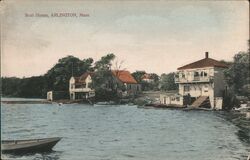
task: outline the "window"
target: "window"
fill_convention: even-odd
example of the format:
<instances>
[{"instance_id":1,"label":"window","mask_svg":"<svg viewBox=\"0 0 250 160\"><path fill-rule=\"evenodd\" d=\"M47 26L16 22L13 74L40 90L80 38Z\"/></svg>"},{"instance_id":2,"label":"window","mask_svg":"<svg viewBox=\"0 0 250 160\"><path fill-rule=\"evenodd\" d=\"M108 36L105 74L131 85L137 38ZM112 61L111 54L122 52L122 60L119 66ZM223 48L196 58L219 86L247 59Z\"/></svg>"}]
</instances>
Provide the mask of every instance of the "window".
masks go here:
<instances>
[{"instance_id":1,"label":"window","mask_svg":"<svg viewBox=\"0 0 250 160\"><path fill-rule=\"evenodd\" d=\"M204 92L208 92L208 85L205 85L204 88Z\"/></svg>"},{"instance_id":2,"label":"window","mask_svg":"<svg viewBox=\"0 0 250 160\"><path fill-rule=\"evenodd\" d=\"M207 75L207 73L205 71L204 74L205 78Z\"/></svg>"},{"instance_id":3,"label":"window","mask_svg":"<svg viewBox=\"0 0 250 160\"><path fill-rule=\"evenodd\" d=\"M185 78L185 74L183 72L182 74L182 78Z\"/></svg>"},{"instance_id":4,"label":"window","mask_svg":"<svg viewBox=\"0 0 250 160\"><path fill-rule=\"evenodd\" d=\"M200 75L203 76L204 74L203 70Z\"/></svg>"},{"instance_id":5,"label":"window","mask_svg":"<svg viewBox=\"0 0 250 160\"><path fill-rule=\"evenodd\" d=\"M197 77L199 76L199 72L194 72L194 76Z\"/></svg>"},{"instance_id":6,"label":"window","mask_svg":"<svg viewBox=\"0 0 250 160\"><path fill-rule=\"evenodd\" d=\"M176 101L180 101L180 97L176 97Z\"/></svg>"},{"instance_id":7,"label":"window","mask_svg":"<svg viewBox=\"0 0 250 160\"><path fill-rule=\"evenodd\" d=\"M137 87L137 91L141 90L140 89L138 84Z\"/></svg>"},{"instance_id":8,"label":"window","mask_svg":"<svg viewBox=\"0 0 250 160\"><path fill-rule=\"evenodd\" d=\"M190 90L190 86L186 85L184 87L184 92L189 92Z\"/></svg>"}]
</instances>

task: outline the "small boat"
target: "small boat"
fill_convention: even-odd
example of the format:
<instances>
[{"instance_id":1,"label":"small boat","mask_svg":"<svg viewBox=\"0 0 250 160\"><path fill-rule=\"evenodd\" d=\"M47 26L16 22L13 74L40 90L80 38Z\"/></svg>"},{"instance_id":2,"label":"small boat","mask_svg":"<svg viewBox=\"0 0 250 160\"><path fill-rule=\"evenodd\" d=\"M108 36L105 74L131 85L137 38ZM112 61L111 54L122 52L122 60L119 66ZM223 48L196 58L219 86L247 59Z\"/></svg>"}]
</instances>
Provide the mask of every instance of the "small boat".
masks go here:
<instances>
[{"instance_id":1,"label":"small boat","mask_svg":"<svg viewBox=\"0 0 250 160\"><path fill-rule=\"evenodd\" d=\"M29 153L42 152L51 151L54 146L55 146L57 142L61 140L61 137L54 137L52 138L35 139L23 140L2 140L1 145L1 146L2 153L6 153L23 154Z\"/></svg>"},{"instance_id":2,"label":"small boat","mask_svg":"<svg viewBox=\"0 0 250 160\"><path fill-rule=\"evenodd\" d=\"M113 101L109 101L107 102L98 102L93 105L96 106L106 106L111 105L115 105L117 104Z\"/></svg>"}]
</instances>

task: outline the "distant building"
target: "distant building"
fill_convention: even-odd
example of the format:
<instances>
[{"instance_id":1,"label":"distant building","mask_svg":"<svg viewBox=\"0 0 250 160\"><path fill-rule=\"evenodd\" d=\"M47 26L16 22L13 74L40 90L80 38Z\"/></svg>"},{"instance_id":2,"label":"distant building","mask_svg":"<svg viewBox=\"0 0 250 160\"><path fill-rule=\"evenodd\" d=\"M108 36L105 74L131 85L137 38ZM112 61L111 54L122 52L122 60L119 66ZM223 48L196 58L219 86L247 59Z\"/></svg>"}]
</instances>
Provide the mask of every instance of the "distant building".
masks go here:
<instances>
[{"instance_id":1,"label":"distant building","mask_svg":"<svg viewBox=\"0 0 250 160\"><path fill-rule=\"evenodd\" d=\"M48 91L47 94L47 100L52 101L53 99L53 91Z\"/></svg>"},{"instance_id":2,"label":"distant building","mask_svg":"<svg viewBox=\"0 0 250 160\"><path fill-rule=\"evenodd\" d=\"M71 77L69 83L69 89L70 99L73 100L80 99L84 99L91 98L95 96L95 92L93 88L92 87L92 77L93 73L87 72L78 77Z\"/></svg>"},{"instance_id":3,"label":"distant building","mask_svg":"<svg viewBox=\"0 0 250 160\"><path fill-rule=\"evenodd\" d=\"M124 90L119 91L119 93L120 91L123 97L130 96L134 96L141 92L141 86L134 78L129 71L121 70L112 70L112 74L116 80L116 82L124 85L125 86Z\"/></svg>"},{"instance_id":4,"label":"distant building","mask_svg":"<svg viewBox=\"0 0 250 160\"><path fill-rule=\"evenodd\" d=\"M161 104L172 104L185 105L191 102L191 106L196 107L206 107L214 109L222 109L222 98L226 85L224 80L224 76L223 72L227 67L227 65L223 63L213 59L209 58L208 52L205 53L205 58L200 60L183 66L178 68L178 72L176 72L175 77L175 83L179 84L179 93L175 95L167 95L161 94L160 98Z\"/></svg>"},{"instance_id":5,"label":"distant building","mask_svg":"<svg viewBox=\"0 0 250 160\"><path fill-rule=\"evenodd\" d=\"M154 77L150 74L146 74L148 73L145 74L141 77L142 81L150 83L154 82Z\"/></svg>"}]
</instances>

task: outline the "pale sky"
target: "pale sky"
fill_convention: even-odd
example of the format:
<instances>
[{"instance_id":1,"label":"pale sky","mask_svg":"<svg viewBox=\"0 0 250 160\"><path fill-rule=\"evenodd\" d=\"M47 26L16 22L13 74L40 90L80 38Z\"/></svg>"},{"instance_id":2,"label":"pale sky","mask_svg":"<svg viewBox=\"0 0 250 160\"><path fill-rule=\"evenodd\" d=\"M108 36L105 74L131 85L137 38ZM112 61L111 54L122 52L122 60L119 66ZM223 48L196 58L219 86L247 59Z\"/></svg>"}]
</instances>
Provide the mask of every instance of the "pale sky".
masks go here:
<instances>
[{"instance_id":1,"label":"pale sky","mask_svg":"<svg viewBox=\"0 0 250 160\"><path fill-rule=\"evenodd\" d=\"M34 1L5 0L1 5L1 71L2 76L8 76L25 77L42 75L48 71L59 59L68 55L72 55L82 59L90 57L97 61L100 57L113 52L117 57L119 61L124 60L123 67L132 72L136 70L144 70L149 73L153 72L158 74L176 71L177 68L188 63L204 58L205 51L208 51L210 57L218 60L232 60L233 55L241 51L246 51L248 48L247 41L249 38L249 5L248 1L168 1L161 0L157 1L137 1L133 0L127 1L82 1L78 0L72 1L50 1L46 0ZM69 13L80 13L89 14L89 17L25 17L25 13L31 14L35 13L51 15L53 13Z\"/></svg>"}]
</instances>

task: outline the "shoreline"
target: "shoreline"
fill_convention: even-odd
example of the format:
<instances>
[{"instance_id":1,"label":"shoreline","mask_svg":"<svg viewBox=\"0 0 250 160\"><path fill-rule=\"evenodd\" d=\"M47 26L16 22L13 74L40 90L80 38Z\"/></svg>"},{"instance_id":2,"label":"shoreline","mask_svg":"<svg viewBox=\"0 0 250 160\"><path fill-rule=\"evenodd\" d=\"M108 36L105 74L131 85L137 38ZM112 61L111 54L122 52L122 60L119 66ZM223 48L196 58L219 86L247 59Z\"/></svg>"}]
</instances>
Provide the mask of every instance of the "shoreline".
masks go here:
<instances>
[{"instance_id":1,"label":"shoreline","mask_svg":"<svg viewBox=\"0 0 250 160\"><path fill-rule=\"evenodd\" d=\"M239 129L237 133L236 133L241 141L242 141L244 145L248 146L249 148L248 152L250 152L250 119L248 119L246 118L246 114L243 112L235 112L231 111L227 112L223 111L224 112L219 112L218 115L222 118L228 121L234 125Z\"/></svg>"}]
</instances>

